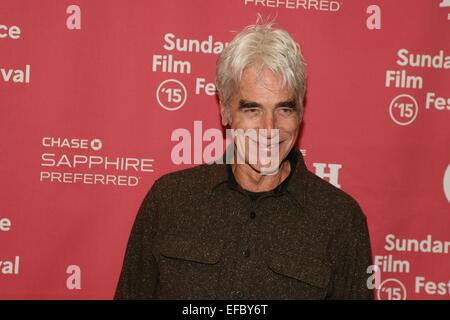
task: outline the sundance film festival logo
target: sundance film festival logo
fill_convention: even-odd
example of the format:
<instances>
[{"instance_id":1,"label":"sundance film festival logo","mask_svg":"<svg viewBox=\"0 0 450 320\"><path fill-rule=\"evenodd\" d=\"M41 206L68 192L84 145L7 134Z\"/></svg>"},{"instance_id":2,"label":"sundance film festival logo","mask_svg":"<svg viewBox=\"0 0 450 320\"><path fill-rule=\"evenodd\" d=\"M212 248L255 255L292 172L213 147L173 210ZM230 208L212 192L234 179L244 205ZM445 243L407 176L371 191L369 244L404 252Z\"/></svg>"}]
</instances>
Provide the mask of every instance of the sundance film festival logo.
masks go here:
<instances>
[{"instance_id":1,"label":"sundance film festival logo","mask_svg":"<svg viewBox=\"0 0 450 320\"><path fill-rule=\"evenodd\" d=\"M440 256L445 260L450 251L450 241L436 239L433 234L428 234L424 237L420 238L405 238L399 237L394 234L386 234L384 249L389 254L377 255L374 256L374 265L367 269L367 273L373 273L367 283L369 289L374 288L378 289L377 296L379 300L405 300L407 297L407 289L409 286L409 295L426 295L437 297L450 296L450 281L445 273L442 278L431 277L414 269L414 264L407 259L411 254L418 255L422 254ZM381 274L388 274L381 283ZM401 256L400 260L397 255Z\"/></svg>"},{"instance_id":2,"label":"sundance film festival logo","mask_svg":"<svg viewBox=\"0 0 450 320\"><path fill-rule=\"evenodd\" d=\"M405 89L409 91L416 90L420 92L424 87L426 80L423 76L417 74L417 69L434 69L436 73L450 69L450 57L442 49L432 54L412 53L408 49L402 48L397 51L397 58L396 63L400 68L386 70L385 83L386 88L398 89L402 90ZM424 98L411 94L400 93L392 98L389 107L389 114L393 122L401 126L406 126L411 124L416 120L421 108L420 114L426 114L430 112L440 112L448 115L450 111L450 99L442 89L435 88L421 94ZM440 73L443 77L445 73Z\"/></svg>"},{"instance_id":3,"label":"sundance film festival logo","mask_svg":"<svg viewBox=\"0 0 450 320\"><path fill-rule=\"evenodd\" d=\"M40 182L72 184L103 185L108 185L133 187L138 185L142 177L136 174L143 173L153 172L153 159L138 158L125 156L114 156L99 154L103 147L103 142L97 138L92 140L75 138L43 137L41 140L41 146L45 149L41 156L41 161Z\"/></svg>"},{"instance_id":4,"label":"sundance film festival logo","mask_svg":"<svg viewBox=\"0 0 450 320\"><path fill-rule=\"evenodd\" d=\"M383 281L378 288L378 299L399 300L406 299L407 293L405 284L414 289L409 292L416 294L423 294L436 297L450 295L450 280L445 275L440 279L433 278L417 272L414 268L414 264L406 259L410 253L442 256L444 260L450 251L450 241L440 240L436 239L431 233L422 238L403 238L399 237L394 234L386 234L384 249L389 254L381 255L375 255L374 260L375 265L380 272L389 273L389 278ZM397 274L409 274L413 272L413 277L411 283L401 282L397 277L393 278L391 276ZM403 259L398 259L395 255L400 255Z\"/></svg>"},{"instance_id":5,"label":"sundance film festival logo","mask_svg":"<svg viewBox=\"0 0 450 320\"><path fill-rule=\"evenodd\" d=\"M170 74L169 78L164 80L157 86L156 93L156 99L159 105L164 109L168 111L176 111L183 107L188 99L188 89L194 88L195 95L199 95L204 94L208 96L214 96L216 92L215 84L210 81L208 82L203 76L189 77L189 83L183 82L176 78L176 74L190 75L194 73L195 67L189 59L189 55L199 54L213 56L221 53L228 43L218 40L212 35L202 39L188 38L181 38L173 33L167 33L163 35L162 52L152 55L152 72L162 74ZM178 57L181 53L182 57ZM196 83L190 83L192 81Z\"/></svg>"}]
</instances>

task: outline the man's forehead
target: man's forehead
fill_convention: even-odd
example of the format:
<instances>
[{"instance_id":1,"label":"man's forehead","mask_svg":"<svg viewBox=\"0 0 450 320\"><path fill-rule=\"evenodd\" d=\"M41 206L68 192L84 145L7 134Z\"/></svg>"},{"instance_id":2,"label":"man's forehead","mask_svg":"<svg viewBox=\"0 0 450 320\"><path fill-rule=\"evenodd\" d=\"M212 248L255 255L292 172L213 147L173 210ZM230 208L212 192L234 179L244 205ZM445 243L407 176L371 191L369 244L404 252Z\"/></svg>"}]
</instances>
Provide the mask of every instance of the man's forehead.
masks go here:
<instances>
[{"instance_id":1,"label":"man's forehead","mask_svg":"<svg viewBox=\"0 0 450 320\"><path fill-rule=\"evenodd\" d=\"M295 95L292 91L285 87L272 88L270 87L264 87L256 88L243 85L244 86L239 87L236 98L238 98L238 102L242 100L245 101L258 103L263 104L267 102L276 103L285 102L295 100Z\"/></svg>"},{"instance_id":2,"label":"man's forehead","mask_svg":"<svg viewBox=\"0 0 450 320\"><path fill-rule=\"evenodd\" d=\"M240 86L251 85L257 85L267 87L283 87L283 78L282 74L276 73L267 68L260 68L253 66L245 69L244 70L241 77Z\"/></svg>"},{"instance_id":3,"label":"man's forehead","mask_svg":"<svg viewBox=\"0 0 450 320\"><path fill-rule=\"evenodd\" d=\"M281 75L275 74L269 70L259 73L254 69L248 69L250 70L245 70L241 78L238 88L238 90L241 96L266 95L274 95L288 97L293 96L293 92L286 85Z\"/></svg>"}]
</instances>

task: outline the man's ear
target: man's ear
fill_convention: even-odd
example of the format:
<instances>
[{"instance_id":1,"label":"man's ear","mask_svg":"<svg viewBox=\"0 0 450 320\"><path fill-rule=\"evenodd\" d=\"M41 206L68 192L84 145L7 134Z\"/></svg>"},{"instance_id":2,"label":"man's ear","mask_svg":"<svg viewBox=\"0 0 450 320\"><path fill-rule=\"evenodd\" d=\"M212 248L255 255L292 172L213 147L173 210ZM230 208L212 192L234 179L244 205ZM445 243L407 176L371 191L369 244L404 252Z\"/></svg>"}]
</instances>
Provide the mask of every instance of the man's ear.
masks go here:
<instances>
[{"instance_id":1,"label":"man's ear","mask_svg":"<svg viewBox=\"0 0 450 320\"><path fill-rule=\"evenodd\" d=\"M229 119L229 110L227 110L227 108L224 104L224 100L221 94L218 95L220 108L221 120L222 125L225 127L229 125L228 121Z\"/></svg>"},{"instance_id":2,"label":"man's ear","mask_svg":"<svg viewBox=\"0 0 450 320\"><path fill-rule=\"evenodd\" d=\"M228 121L229 115L228 117L228 112L225 106L221 103L220 105L221 121L222 125L225 127L229 125Z\"/></svg>"}]
</instances>

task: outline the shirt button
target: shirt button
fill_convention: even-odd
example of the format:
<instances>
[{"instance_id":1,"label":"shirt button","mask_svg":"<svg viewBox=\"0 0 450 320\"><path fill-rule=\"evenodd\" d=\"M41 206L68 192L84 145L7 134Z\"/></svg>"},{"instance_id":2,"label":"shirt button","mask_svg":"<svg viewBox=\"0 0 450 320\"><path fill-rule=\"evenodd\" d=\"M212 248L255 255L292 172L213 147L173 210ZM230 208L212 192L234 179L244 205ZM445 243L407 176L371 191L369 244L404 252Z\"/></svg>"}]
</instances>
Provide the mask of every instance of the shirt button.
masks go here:
<instances>
[{"instance_id":1,"label":"shirt button","mask_svg":"<svg viewBox=\"0 0 450 320\"><path fill-rule=\"evenodd\" d=\"M242 255L247 258L250 256L250 250L248 249L246 249L242 251Z\"/></svg>"},{"instance_id":2,"label":"shirt button","mask_svg":"<svg viewBox=\"0 0 450 320\"><path fill-rule=\"evenodd\" d=\"M250 214L250 218L253 219L255 219L256 215L256 214L253 210Z\"/></svg>"}]
</instances>

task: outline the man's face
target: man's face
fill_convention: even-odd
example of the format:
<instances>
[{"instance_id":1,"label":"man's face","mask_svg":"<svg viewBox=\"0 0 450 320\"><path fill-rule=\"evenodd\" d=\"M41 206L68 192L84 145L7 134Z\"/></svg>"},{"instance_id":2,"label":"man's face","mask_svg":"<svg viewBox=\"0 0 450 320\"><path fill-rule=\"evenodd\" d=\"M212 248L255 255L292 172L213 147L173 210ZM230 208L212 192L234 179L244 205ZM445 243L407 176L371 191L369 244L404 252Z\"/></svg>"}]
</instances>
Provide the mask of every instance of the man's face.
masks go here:
<instances>
[{"instance_id":1,"label":"man's face","mask_svg":"<svg viewBox=\"0 0 450 320\"><path fill-rule=\"evenodd\" d=\"M278 136L279 164L284 160L294 145L298 134L301 121L297 99L291 91L282 86L282 80L269 70L265 70L258 76L256 68L251 67L243 71L240 87L232 98L230 106L230 115L231 125L226 112L225 106L221 105L222 124L225 126L230 125L231 129L241 129L245 130L252 129L259 133L261 128L267 130L262 136L267 137L267 143L261 143L265 140L252 141L258 148L262 147L270 153L274 146L273 142L278 141L274 137ZM262 165L259 160L257 163L249 163L249 149L247 146L244 154L245 162L251 166L255 171L261 172ZM273 130L278 128L278 134Z\"/></svg>"}]
</instances>

